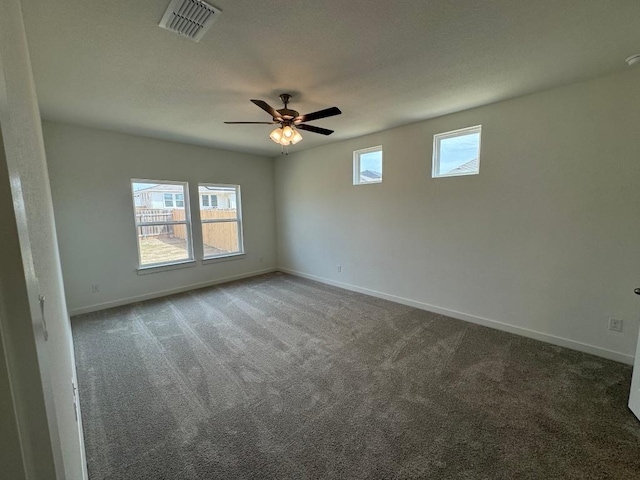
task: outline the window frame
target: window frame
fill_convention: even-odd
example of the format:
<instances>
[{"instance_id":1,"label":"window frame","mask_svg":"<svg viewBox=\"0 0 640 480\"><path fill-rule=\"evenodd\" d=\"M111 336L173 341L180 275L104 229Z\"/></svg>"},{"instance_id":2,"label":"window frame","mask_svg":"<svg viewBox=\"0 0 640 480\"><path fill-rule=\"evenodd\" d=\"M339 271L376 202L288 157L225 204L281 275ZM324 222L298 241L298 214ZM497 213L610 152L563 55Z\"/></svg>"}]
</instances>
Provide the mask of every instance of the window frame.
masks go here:
<instances>
[{"instance_id":1,"label":"window frame","mask_svg":"<svg viewBox=\"0 0 640 480\"><path fill-rule=\"evenodd\" d=\"M362 185L381 184L383 180L383 174L384 154L382 145L376 145L378 146L368 147L363 149L355 150L353 153L353 186ZM372 181L361 181L360 178L361 172L360 168L361 162L361 155L369 153L378 152L379 150L381 157L380 165L381 169L380 174L380 179Z\"/></svg>"},{"instance_id":2,"label":"window frame","mask_svg":"<svg viewBox=\"0 0 640 480\"><path fill-rule=\"evenodd\" d=\"M202 244L202 258L203 262L225 258L245 255L242 213L241 186L237 184L203 183L199 182L197 186L199 197L201 194L200 187L221 188L234 188L236 197L236 218L204 219L202 217L203 206L199 202L199 209L201 226ZM205 255L204 248L204 225L215 223L235 223L237 224L239 250L235 252L218 254L219 255ZM216 207L210 207L206 210L217 209L217 204ZM211 196L214 194L205 194L210 196L209 201L211 206Z\"/></svg>"},{"instance_id":3,"label":"window frame","mask_svg":"<svg viewBox=\"0 0 640 480\"><path fill-rule=\"evenodd\" d=\"M441 178L474 175L479 175L480 171L481 148L482 142L482 124L435 134L434 133L433 143L432 166L432 178ZM464 136L474 133L479 133L478 144L478 166L476 172L467 172L440 174L438 172L440 165L440 158L441 154L440 149L440 145L442 140Z\"/></svg>"},{"instance_id":4,"label":"window frame","mask_svg":"<svg viewBox=\"0 0 640 480\"><path fill-rule=\"evenodd\" d=\"M134 228L136 241L138 262L138 271L168 267L185 264L192 264L195 262L193 245L193 237L191 215L189 197L189 183L185 181L161 180L140 179L139 178L130 179L130 189L132 197L132 205L134 209ZM163 185L179 185L183 187L184 201L184 207L175 207L175 194L171 194L174 207L166 207L165 193L163 192L163 209L171 208L176 209L183 209L185 212L185 221L168 221L138 222L136 213L135 192L132 185L136 183L141 183ZM188 258L178 260L145 264L141 263L142 259L140 253L140 239L138 231L139 227L152 226L165 226L168 225L184 225L187 236L186 241Z\"/></svg>"}]
</instances>

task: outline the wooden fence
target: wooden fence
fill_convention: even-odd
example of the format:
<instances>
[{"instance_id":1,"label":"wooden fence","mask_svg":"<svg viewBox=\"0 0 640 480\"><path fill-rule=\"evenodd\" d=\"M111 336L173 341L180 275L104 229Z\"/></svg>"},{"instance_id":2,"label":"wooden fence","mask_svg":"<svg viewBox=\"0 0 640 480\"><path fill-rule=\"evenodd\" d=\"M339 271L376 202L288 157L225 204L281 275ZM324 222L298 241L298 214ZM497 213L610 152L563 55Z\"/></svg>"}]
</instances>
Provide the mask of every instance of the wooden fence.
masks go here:
<instances>
[{"instance_id":1,"label":"wooden fence","mask_svg":"<svg viewBox=\"0 0 640 480\"><path fill-rule=\"evenodd\" d=\"M225 252L236 252L239 250L238 237L238 222L224 222L220 223L202 223L204 245ZM236 218L238 212L234 209L209 209L200 211L201 219L204 220L213 219ZM174 225L174 236L178 238L186 238L186 233L184 225ZM178 221L185 219L185 211L176 209L174 213L173 219Z\"/></svg>"},{"instance_id":2,"label":"wooden fence","mask_svg":"<svg viewBox=\"0 0 640 480\"><path fill-rule=\"evenodd\" d=\"M221 223L203 223L203 245L225 252L235 252L239 251L238 236L238 222L225 222ZM136 208L136 223L147 222L185 221L185 209L156 209ZM161 237L186 239L186 225L153 225L139 227L138 235L143 238L152 237ZM212 209L200 211L202 220L213 219L236 218L237 213L235 209Z\"/></svg>"},{"instance_id":3,"label":"wooden fence","mask_svg":"<svg viewBox=\"0 0 640 480\"><path fill-rule=\"evenodd\" d=\"M136 219L136 224L142 222L164 222L173 220L173 209L154 209L138 208L137 206L135 213ZM151 226L146 226L138 227L138 235L143 238L150 237L157 237L161 236L170 237L174 236L174 226L170 225L155 225Z\"/></svg>"}]
</instances>

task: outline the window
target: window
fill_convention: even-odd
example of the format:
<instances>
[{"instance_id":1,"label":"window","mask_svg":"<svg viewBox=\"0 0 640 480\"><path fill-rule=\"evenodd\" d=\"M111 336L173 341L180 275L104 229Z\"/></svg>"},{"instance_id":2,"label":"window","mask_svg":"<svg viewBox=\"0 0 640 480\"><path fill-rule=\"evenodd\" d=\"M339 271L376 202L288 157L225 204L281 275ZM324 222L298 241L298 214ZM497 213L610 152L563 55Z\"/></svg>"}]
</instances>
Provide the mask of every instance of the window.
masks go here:
<instances>
[{"instance_id":1,"label":"window","mask_svg":"<svg viewBox=\"0 0 640 480\"><path fill-rule=\"evenodd\" d=\"M376 183L382 183L382 161L383 159L382 146L373 147L354 151L353 158L353 184L358 185Z\"/></svg>"},{"instance_id":2,"label":"window","mask_svg":"<svg viewBox=\"0 0 640 480\"><path fill-rule=\"evenodd\" d=\"M432 173L433 178L452 176L470 175L479 174L481 135L481 125L434 135L434 143Z\"/></svg>"},{"instance_id":3,"label":"window","mask_svg":"<svg viewBox=\"0 0 640 480\"><path fill-rule=\"evenodd\" d=\"M203 199L200 212L202 224L204 259L220 257L244 253L241 217L241 209L240 186L234 185L199 184L199 195L204 199L208 195L209 207L205 206Z\"/></svg>"},{"instance_id":4,"label":"window","mask_svg":"<svg viewBox=\"0 0 640 480\"><path fill-rule=\"evenodd\" d=\"M139 268L169 265L193 260L190 216L187 202L185 209L185 198L188 198L188 184L181 182L157 182L149 180L131 180L134 205L138 247Z\"/></svg>"},{"instance_id":5,"label":"window","mask_svg":"<svg viewBox=\"0 0 640 480\"><path fill-rule=\"evenodd\" d=\"M208 208L217 208L218 205L217 200L217 195L204 194L200 194L201 200L201 207Z\"/></svg>"},{"instance_id":6,"label":"window","mask_svg":"<svg viewBox=\"0 0 640 480\"><path fill-rule=\"evenodd\" d=\"M166 208L184 208L184 194L180 193L164 193L162 198L163 198L163 206ZM165 187L166 189L171 187L172 191L176 189L175 185L170 185Z\"/></svg>"}]
</instances>

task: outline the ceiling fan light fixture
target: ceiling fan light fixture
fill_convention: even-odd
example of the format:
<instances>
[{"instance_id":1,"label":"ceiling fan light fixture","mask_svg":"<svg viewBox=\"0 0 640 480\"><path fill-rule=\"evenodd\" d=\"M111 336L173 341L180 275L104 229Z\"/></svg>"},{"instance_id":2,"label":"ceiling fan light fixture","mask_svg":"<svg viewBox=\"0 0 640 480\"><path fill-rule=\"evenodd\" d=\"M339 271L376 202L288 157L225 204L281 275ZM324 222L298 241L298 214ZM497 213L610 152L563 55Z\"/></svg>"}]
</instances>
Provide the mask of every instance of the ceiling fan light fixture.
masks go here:
<instances>
[{"instance_id":1,"label":"ceiling fan light fixture","mask_svg":"<svg viewBox=\"0 0 640 480\"><path fill-rule=\"evenodd\" d=\"M291 143L294 145L301 141L303 138L301 134L296 130L294 128L294 134L291 140Z\"/></svg>"},{"instance_id":2,"label":"ceiling fan light fixture","mask_svg":"<svg viewBox=\"0 0 640 480\"><path fill-rule=\"evenodd\" d=\"M275 143L280 143L280 142L283 137L283 133L282 128L277 128L271 132L270 137Z\"/></svg>"},{"instance_id":3,"label":"ceiling fan light fixture","mask_svg":"<svg viewBox=\"0 0 640 480\"><path fill-rule=\"evenodd\" d=\"M303 139L302 135L295 129L289 126L279 127L273 130L270 135L271 140L283 146L287 146L291 144L296 144Z\"/></svg>"},{"instance_id":4,"label":"ceiling fan light fixture","mask_svg":"<svg viewBox=\"0 0 640 480\"><path fill-rule=\"evenodd\" d=\"M288 139L290 139L294 136L294 132L292 128L291 127L287 125L282 129L283 133L283 136Z\"/></svg>"}]
</instances>

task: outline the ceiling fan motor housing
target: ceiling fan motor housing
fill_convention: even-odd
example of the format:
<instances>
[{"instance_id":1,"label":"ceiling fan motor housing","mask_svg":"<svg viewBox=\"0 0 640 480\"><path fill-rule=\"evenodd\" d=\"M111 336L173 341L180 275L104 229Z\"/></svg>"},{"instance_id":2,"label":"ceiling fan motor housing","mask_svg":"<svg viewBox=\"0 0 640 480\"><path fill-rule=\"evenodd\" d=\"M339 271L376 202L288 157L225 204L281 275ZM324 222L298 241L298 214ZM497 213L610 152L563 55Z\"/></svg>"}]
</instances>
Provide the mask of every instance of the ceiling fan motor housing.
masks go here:
<instances>
[{"instance_id":1,"label":"ceiling fan motor housing","mask_svg":"<svg viewBox=\"0 0 640 480\"><path fill-rule=\"evenodd\" d=\"M299 116L299 114L297 111L286 108L285 108L277 110L277 111L281 116L283 120L288 121L292 120ZM274 118L275 121L278 121L278 119Z\"/></svg>"},{"instance_id":2,"label":"ceiling fan motor housing","mask_svg":"<svg viewBox=\"0 0 640 480\"><path fill-rule=\"evenodd\" d=\"M276 111L281 115L282 119L287 120L291 120L299 116L298 112L294 110L288 109L288 104L292 97L289 93L284 93L279 96L285 107ZM278 121L278 119L274 118L274 121Z\"/></svg>"}]
</instances>

